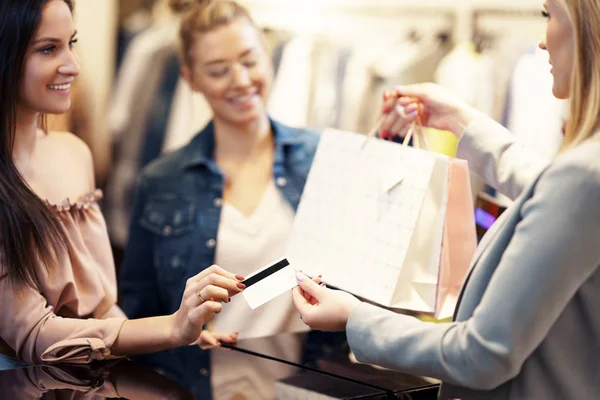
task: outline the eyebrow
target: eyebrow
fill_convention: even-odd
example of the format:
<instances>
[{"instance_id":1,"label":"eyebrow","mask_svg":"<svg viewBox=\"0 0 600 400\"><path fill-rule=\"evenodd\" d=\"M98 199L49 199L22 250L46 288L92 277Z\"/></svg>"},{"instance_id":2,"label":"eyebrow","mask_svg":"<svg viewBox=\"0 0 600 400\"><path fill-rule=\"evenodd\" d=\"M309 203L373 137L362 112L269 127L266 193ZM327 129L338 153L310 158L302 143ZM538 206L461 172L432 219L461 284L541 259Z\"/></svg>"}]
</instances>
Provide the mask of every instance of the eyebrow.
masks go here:
<instances>
[{"instance_id":1,"label":"eyebrow","mask_svg":"<svg viewBox=\"0 0 600 400\"><path fill-rule=\"evenodd\" d=\"M229 60L217 59L215 60L214 60L204 63L205 66L208 66L216 64L224 63L228 61ZM248 55L254 51L256 49L254 48L249 48L240 54L238 58L242 58Z\"/></svg>"},{"instance_id":2,"label":"eyebrow","mask_svg":"<svg viewBox=\"0 0 600 400\"><path fill-rule=\"evenodd\" d=\"M45 42L60 43L61 41L61 40L57 38L48 37L44 37L34 41L33 44L36 44L41 42ZM78 32L76 31L72 34L71 39L76 36Z\"/></svg>"}]
</instances>

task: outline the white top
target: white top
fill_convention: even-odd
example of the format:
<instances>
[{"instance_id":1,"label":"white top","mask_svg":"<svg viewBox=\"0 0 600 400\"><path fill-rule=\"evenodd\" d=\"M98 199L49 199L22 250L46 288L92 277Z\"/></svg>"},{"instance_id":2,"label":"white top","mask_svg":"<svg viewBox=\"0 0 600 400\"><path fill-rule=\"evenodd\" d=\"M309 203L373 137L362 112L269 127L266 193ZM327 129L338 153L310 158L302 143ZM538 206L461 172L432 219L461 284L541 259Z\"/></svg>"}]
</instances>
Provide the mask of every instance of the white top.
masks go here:
<instances>
[{"instance_id":1,"label":"white top","mask_svg":"<svg viewBox=\"0 0 600 400\"><path fill-rule=\"evenodd\" d=\"M284 256L288 239L291 233L294 216L294 211L272 181L267 188L257 208L249 218L245 216L230 204L225 203L222 211L217 239L216 264L233 273L245 276L270 263ZM211 331L224 333L239 332L238 339L264 337L264 339L254 339L251 347L244 343L244 348L284 359L290 361L300 361L301 343L297 336L293 338L273 338L265 337L284 332L294 332L307 330L292 304L291 291L254 310L250 309L242 296L236 296L208 326ZM214 349L211 360L211 379L214 400L232 399L237 394L249 399L275 399L274 382L292 374L295 369L286 365L249 356L243 356L233 351Z\"/></svg>"}]
</instances>

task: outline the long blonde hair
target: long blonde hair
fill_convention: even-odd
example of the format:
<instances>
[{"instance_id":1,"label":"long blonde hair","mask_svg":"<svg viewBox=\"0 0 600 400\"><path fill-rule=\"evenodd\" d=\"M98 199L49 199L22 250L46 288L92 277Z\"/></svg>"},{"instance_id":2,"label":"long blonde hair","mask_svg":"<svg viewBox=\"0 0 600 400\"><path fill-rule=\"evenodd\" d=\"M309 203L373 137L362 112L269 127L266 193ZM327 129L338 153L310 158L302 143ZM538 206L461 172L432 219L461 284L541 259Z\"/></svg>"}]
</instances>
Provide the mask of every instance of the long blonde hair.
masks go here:
<instances>
[{"instance_id":1,"label":"long blonde hair","mask_svg":"<svg viewBox=\"0 0 600 400\"><path fill-rule=\"evenodd\" d=\"M256 26L250 15L246 9L234 1L230 0L169 0L169 5L174 12L179 13L184 13L179 31L181 48L181 56L184 63L188 65L192 64L191 55L191 50L197 33L202 33L210 31L220 26L226 25L239 18L245 18L254 25Z\"/></svg>"},{"instance_id":2,"label":"long blonde hair","mask_svg":"<svg viewBox=\"0 0 600 400\"><path fill-rule=\"evenodd\" d=\"M564 7L568 14L572 23L574 38L574 62L570 82L569 105L569 112L564 140L560 152L567 150L594 136L600 127L600 0L555 0Z\"/></svg>"}]
</instances>

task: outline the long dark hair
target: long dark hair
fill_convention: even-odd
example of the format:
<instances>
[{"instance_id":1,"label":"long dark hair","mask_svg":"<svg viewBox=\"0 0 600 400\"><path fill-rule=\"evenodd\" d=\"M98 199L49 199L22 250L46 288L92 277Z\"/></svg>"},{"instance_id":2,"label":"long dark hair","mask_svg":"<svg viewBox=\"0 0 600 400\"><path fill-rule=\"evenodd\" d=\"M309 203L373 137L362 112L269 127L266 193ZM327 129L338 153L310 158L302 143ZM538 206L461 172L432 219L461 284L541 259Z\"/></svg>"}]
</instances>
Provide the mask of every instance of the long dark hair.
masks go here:
<instances>
[{"instance_id":1,"label":"long dark hair","mask_svg":"<svg viewBox=\"0 0 600 400\"><path fill-rule=\"evenodd\" d=\"M1 0L0 5L0 235L0 262L6 269L10 283L16 284L28 284L34 287L39 287L39 277L36 271L40 263L46 267L55 261L66 245L66 236L58 218L36 194L31 190L20 174L13 160L12 154L15 138L17 122L17 104L26 54L29 46L41 22L44 7L49 0ZM63 0L73 12L73 0Z\"/></svg>"}]
</instances>

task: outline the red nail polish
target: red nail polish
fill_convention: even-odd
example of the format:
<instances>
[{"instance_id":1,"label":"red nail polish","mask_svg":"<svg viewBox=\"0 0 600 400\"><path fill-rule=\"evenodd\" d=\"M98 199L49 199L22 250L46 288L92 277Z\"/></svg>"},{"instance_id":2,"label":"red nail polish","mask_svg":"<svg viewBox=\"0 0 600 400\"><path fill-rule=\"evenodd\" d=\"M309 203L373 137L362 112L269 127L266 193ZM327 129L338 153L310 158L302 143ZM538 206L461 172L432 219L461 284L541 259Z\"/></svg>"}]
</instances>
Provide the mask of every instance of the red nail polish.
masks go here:
<instances>
[{"instance_id":1,"label":"red nail polish","mask_svg":"<svg viewBox=\"0 0 600 400\"><path fill-rule=\"evenodd\" d=\"M242 284L243 283L238 283L237 286L239 289L243 289L246 288L246 285Z\"/></svg>"},{"instance_id":2,"label":"red nail polish","mask_svg":"<svg viewBox=\"0 0 600 400\"><path fill-rule=\"evenodd\" d=\"M388 114L392 109L392 107L384 106L382 110L383 115L384 114Z\"/></svg>"},{"instance_id":3,"label":"red nail polish","mask_svg":"<svg viewBox=\"0 0 600 400\"><path fill-rule=\"evenodd\" d=\"M390 135L390 132L387 130L382 130L380 133L381 138L384 139L388 139Z\"/></svg>"},{"instance_id":4,"label":"red nail polish","mask_svg":"<svg viewBox=\"0 0 600 400\"><path fill-rule=\"evenodd\" d=\"M235 276L237 280L242 281L246 279L243 277L243 276L237 275Z\"/></svg>"}]
</instances>

